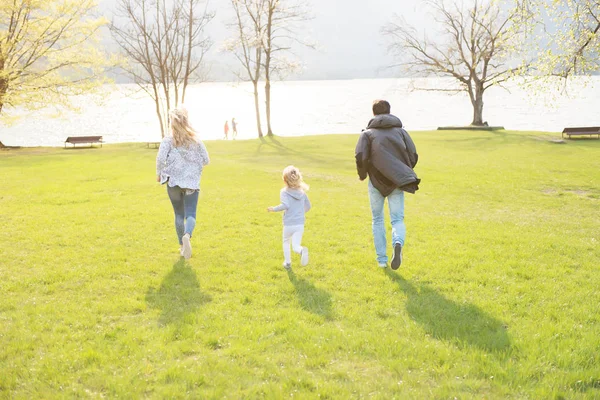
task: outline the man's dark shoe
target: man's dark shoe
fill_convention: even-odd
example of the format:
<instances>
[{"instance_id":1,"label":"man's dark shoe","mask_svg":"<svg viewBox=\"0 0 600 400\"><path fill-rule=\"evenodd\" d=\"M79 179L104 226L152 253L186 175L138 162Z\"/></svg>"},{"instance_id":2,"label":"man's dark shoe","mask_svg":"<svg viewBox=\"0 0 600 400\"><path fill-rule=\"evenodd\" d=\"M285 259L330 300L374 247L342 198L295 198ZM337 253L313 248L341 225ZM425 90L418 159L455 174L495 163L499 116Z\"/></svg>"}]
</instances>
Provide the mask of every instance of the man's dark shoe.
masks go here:
<instances>
[{"instance_id":1,"label":"man's dark shoe","mask_svg":"<svg viewBox=\"0 0 600 400\"><path fill-rule=\"evenodd\" d=\"M402 262L402 246L399 242L394 245L393 255L391 263L391 269L393 270L397 270L400 266Z\"/></svg>"}]
</instances>

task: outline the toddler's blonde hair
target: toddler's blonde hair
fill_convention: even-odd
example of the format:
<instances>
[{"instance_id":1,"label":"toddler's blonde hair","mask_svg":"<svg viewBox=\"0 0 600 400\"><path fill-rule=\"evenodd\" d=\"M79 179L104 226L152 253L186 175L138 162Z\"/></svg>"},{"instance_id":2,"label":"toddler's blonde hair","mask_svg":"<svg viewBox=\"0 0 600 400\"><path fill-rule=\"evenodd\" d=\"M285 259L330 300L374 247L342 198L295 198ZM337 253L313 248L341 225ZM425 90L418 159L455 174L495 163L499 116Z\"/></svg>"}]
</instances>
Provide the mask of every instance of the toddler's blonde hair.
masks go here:
<instances>
[{"instance_id":1,"label":"toddler's blonde hair","mask_svg":"<svg viewBox=\"0 0 600 400\"><path fill-rule=\"evenodd\" d=\"M186 146L197 142L196 133L189 123L188 112L184 105L173 109L169 113L171 131L175 147Z\"/></svg>"},{"instance_id":2,"label":"toddler's blonde hair","mask_svg":"<svg viewBox=\"0 0 600 400\"><path fill-rule=\"evenodd\" d=\"M283 179L287 187L295 189L301 189L305 191L309 191L309 186L303 180L302 174L301 174L300 170L292 165L288 165L283 171Z\"/></svg>"}]
</instances>

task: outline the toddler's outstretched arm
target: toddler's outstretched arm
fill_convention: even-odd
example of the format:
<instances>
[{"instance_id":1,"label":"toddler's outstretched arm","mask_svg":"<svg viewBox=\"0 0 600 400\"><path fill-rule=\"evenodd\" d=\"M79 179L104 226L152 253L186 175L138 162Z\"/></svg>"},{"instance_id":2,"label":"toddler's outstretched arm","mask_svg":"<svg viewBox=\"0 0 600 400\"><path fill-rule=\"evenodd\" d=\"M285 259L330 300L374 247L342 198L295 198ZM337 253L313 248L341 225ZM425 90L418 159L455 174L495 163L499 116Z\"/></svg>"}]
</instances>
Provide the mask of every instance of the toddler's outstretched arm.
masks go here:
<instances>
[{"instance_id":1,"label":"toddler's outstretched arm","mask_svg":"<svg viewBox=\"0 0 600 400\"><path fill-rule=\"evenodd\" d=\"M286 196L285 195L283 191L282 191L280 195L280 199L281 203L278 205L274 207L269 207L268 206L267 211L272 212L286 211L289 207Z\"/></svg>"},{"instance_id":2,"label":"toddler's outstretched arm","mask_svg":"<svg viewBox=\"0 0 600 400\"><path fill-rule=\"evenodd\" d=\"M286 210L289 208L284 204L280 204L274 207L268 207L267 211L268 210L270 212L277 212Z\"/></svg>"}]
</instances>

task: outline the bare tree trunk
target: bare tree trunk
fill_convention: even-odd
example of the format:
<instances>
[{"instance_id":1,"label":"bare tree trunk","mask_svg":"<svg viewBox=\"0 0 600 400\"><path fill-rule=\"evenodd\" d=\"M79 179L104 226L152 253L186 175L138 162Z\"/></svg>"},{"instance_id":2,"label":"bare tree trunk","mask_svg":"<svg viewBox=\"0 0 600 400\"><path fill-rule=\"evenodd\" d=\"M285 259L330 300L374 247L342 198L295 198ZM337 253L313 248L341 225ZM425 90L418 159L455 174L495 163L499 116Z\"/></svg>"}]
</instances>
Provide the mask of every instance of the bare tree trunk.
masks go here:
<instances>
[{"instance_id":1,"label":"bare tree trunk","mask_svg":"<svg viewBox=\"0 0 600 400\"><path fill-rule=\"evenodd\" d=\"M482 116L483 108L483 102L481 98L478 98L473 105L473 120L470 125L477 126L483 126L483 120Z\"/></svg>"},{"instance_id":2,"label":"bare tree trunk","mask_svg":"<svg viewBox=\"0 0 600 400\"><path fill-rule=\"evenodd\" d=\"M266 32L267 44L264 50L265 58L265 104L266 110L267 132L267 136L273 136L271 124L271 105L270 78L272 55L272 41L273 15L277 6L269 3L268 8L267 33Z\"/></svg>"},{"instance_id":3,"label":"bare tree trunk","mask_svg":"<svg viewBox=\"0 0 600 400\"><path fill-rule=\"evenodd\" d=\"M1 85L0 87L0 115L3 107L3 101L2 99L4 95L5 91L2 91L2 87ZM0 148L4 148L5 147L1 141L0 142ZM1 84L1 82L0 81L0 86Z\"/></svg>"},{"instance_id":4,"label":"bare tree trunk","mask_svg":"<svg viewBox=\"0 0 600 400\"><path fill-rule=\"evenodd\" d=\"M268 133L267 131L267 136L273 136L273 133L271 125L271 110L270 106L271 106L270 90L271 84L270 86L270 81L268 77L268 73L266 73L265 96L266 117L267 125Z\"/></svg>"},{"instance_id":5,"label":"bare tree trunk","mask_svg":"<svg viewBox=\"0 0 600 400\"><path fill-rule=\"evenodd\" d=\"M0 79L0 113L4 104L4 99L6 94L8 90L9 81L6 79ZM0 59L0 71L4 71L4 61ZM2 50L1 47L0 50Z\"/></svg>"},{"instance_id":6,"label":"bare tree trunk","mask_svg":"<svg viewBox=\"0 0 600 400\"><path fill-rule=\"evenodd\" d=\"M149 79L152 86L153 92L153 97L155 104L155 108L159 122L161 131L161 138L164 138L166 134L161 111L160 104L161 104L157 79L152 68L150 67L148 69ZM148 66L152 66L150 47L150 45L147 32L142 32L144 37L144 41L145 53L140 56L145 62ZM147 26L145 8L142 9L143 27Z\"/></svg>"},{"instance_id":7,"label":"bare tree trunk","mask_svg":"<svg viewBox=\"0 0 600 400\"><path fill-rule=\"evenodd\" d=\"M166 132L167 128L168 113L171 109L171 99L170 92L171 78L169 75L168 67L166 65L168 61L165 54L163 52L163 46L168 46L168 42L166 45L162 42L167 42L168 34L168 24L163 10L161 13L161 1L156 1L156 17L158 21L162 17L164 25L157 23L156 26L157 31L156 40L157 45L156 46L157 57L156 62L158 70L158 74L160 81L160 85L165 96L164 100L166 104L165 111L165 116L163 120L163 131ZM163 0L162 1L162 5L166 8ZM162 28L164 28L164 34Z\"/></svg>"},{"instance_id":8,"label":"bare tree trunk","mask_svg":"<svg viewBox=\"0 0 600 400\"><path fill-rule=\"evenodd\" d=\"M260 117L260 105L259 100L258 85L258 81L254 81L253 80L255 109L257 126L258 134L259 138L263 138L263 135Z\"/></svg>"},{"instance_id":9,"label":"bare tree trunk","mask_svg":"<svg viewBox=\"0 0 600 400\"><path fill-rule=\"evenodd\" d=\"M0 82L0 115L4 104L4 97L8 89L8 84L5 79L1 79ZM5 147L1 141L0 142L0 148L4 148ZM3 69L4 61L0 66L0 70L2 70Z\"/></svg>"},{"instance_id":10,"label":"bare tree trunk","mask_svg":"<svg viewBox=\"0 0 600 400\"><path fill-rule=\"evenodd\" d=\"M473 120L470 125L477 126L483 126L483 116L482 118L483 112L483 88L477 87L475 91L475 95L474 100L472 97L473 113Z\"/></svg>"},{"instance_id":11,"label":"bare tree trunk","mask_svg":"<svg viewBox=\"0 0 600 400\"><path fill-rule=\"evenodd\" d=\"M262 138L263 136L260 114L260 106L258 88L258 81L260 77L262 50L261 48L256 48L256 59L255 72L252 80L254 89L255 110L256 116L257 127L259 138ZM258 31L260 31L261 27Z\"/></svg>"},{"instance_id":12,"label":"bare tree trunk","mask_svg":"<svg viewBox=\"0 0 600 400\"><path fill-rule=\"evenodd\" d=\"M165 139L164 138L166 134L165 128L165 124L163 121L163 117L160 106L161 103L159 98L157 97L155 101L155 109L159 122L161 130L161 138ZM154 92L158 95L158 92L156 88L155 88Z\"/></svg>"}]
</instances>

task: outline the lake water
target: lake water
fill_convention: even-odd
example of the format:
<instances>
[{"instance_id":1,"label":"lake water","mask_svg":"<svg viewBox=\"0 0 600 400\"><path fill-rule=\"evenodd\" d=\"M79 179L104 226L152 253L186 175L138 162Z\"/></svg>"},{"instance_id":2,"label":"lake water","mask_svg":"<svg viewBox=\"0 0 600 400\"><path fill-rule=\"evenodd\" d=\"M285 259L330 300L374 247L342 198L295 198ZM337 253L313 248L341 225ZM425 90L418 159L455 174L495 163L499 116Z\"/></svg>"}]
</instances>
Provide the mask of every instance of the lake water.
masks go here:
<instances>
[{"instance_id":1,"label":"lake water","mask_svg":"<svg viewBox=\"0 0 600 400\"><path fill-rule=\"evenodd\" d=\"M451 82L443 79L366 79L360 80L274 82L272 89L272 125L275 133L282 136L292 136L322 134L359 133L370 119L372 99L385 98L392 104L392 113L400 117L408 131L435 129L443 125L465 125L471 122L472 109L466 94L410 90L414 86L434 87ZM135 85L114 85L106 88L107 94L101 102L97 96L78 96L76 102L82 111L63 113L61 117L50 117L51 111L26 115L10 126L0 125L0 139L5 145L22 146L62 146L67 136L102 135L106 143L160 141L160 132L152 100L136 90ZM567 126L600 125L600 77L593 77L585 85L580 81L572 82L566 95L550 91L529 91L516 84L510 85L510 92L500 88L491 88L485 93L484 118L491 125L501 125L508 129L558 132ZM189 87L186 102L193 123L203 140L222 139L224 121L235 117L238 124L238 140L257 137L251 83L205 83Z\"/></svg>"}]
</instances>

